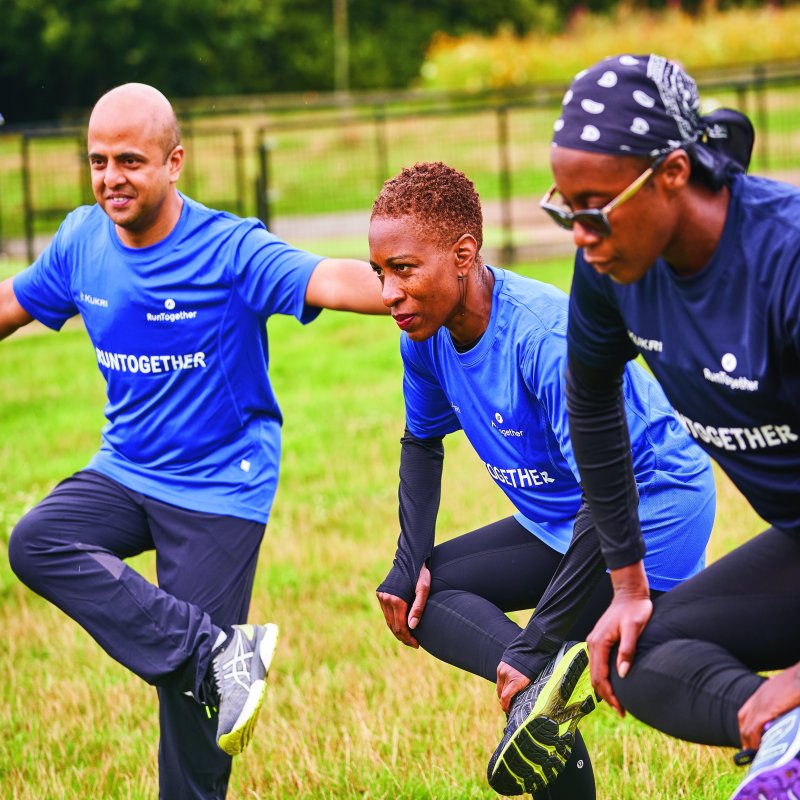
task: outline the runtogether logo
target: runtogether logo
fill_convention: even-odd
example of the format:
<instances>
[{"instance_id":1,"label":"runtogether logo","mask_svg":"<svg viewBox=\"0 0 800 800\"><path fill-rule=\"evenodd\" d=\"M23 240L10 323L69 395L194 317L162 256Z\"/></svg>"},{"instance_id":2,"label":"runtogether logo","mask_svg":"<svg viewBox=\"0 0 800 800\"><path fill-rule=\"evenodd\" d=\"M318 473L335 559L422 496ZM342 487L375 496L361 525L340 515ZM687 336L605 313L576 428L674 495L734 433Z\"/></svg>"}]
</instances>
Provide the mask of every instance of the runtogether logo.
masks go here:
<instances>
[{"instance_id":1,"label":"runtogether logo","mask_svg":"<svg viewBox=\"0 0 800 800\"><path fill-rule=\"evenodd\" d=\"M753 392L758 390L759 384L758 380L754 380L743 376L734 377L729 374L735 370L739 364L735 354L728 352L723 355L721 359L722 371L713 371L708 368L703 368L703 375L706 380L715 383L724 385L733 390Z\"/></svg>"},{"instance_id":2,"label":"runtogether logo","mask_svg":"<svg viewBox=\"0 0 800 800\"><path fill-rule=\"evenodd\" d=\"M176 301L172 298L167 298L164 302L164 306L167 311L154 314L147 311L146 318L147 322L175 322L197 318L197 311L173 311L176 307Z\"/></svg>"},{"instance_id":3,"label":"runtogether logo","mask_svg":"<svg viewBox=\"0 0 800 800\"><path fill-rule=\"evenodd\" d=\"M498 412L496 412L490 426L496 430L505 437L522 437L525 433L521 430L515 430L511 428L504 428L498 427L504 423L504 417Z\"/></svg>"}]
</instances>

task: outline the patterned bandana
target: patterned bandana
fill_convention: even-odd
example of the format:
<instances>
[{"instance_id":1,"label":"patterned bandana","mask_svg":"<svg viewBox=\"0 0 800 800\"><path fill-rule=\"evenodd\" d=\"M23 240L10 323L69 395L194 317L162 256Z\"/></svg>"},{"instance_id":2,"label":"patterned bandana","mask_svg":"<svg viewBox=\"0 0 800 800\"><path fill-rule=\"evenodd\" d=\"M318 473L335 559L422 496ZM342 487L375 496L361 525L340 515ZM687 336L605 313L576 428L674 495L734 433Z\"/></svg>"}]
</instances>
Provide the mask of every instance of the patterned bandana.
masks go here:
<instances>
[{"instance_id":1,"label":"patterned bandana","mask_svg":"<svg viewBox=\"0 0 800 800\"><path fill-rule=\"evenodd\" d=\"M705 116L699 114L700 102L696 83L678 64L656 55L622 55L605 59L576 75L563 100L561 114L554 124L553 145L606 154L657 157L682 147L689 154L693 169L707 185L717 189L748 168L754 142L754 132L751 122L744 114L732 109L720 108Z\"/></svg>"},{"instance_id":2,"label":"patterned bandana","mask_svg":"<svg viewBox=\"0 0 800 800\"><path fill-rule=\"evenodd\" d=\"M705 127L699 113L700 100L695 82L677 64L657 55L641 56L622 55L605 59L576 75L563 100L561 115L554 125L553 145L616 155L657 156L697 140L703 135Z\"/></svg>"}]
</instances>

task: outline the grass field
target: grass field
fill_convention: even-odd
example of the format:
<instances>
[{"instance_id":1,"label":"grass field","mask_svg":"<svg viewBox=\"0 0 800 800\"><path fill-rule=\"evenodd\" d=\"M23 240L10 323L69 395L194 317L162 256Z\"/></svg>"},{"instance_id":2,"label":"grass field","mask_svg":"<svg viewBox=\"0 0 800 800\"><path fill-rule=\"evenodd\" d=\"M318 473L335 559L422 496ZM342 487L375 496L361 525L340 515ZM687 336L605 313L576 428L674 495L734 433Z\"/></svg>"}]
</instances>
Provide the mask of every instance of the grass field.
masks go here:
<instances>
[{"instance_id":1,"label":"grass field","mask_svg":"<svg viewBox=\"0 0 800 800\"><path fill-rule=\"evenodd\" d=\"M307 329L280 317L270 322L273 382L286 419L281 483L259 562L250 619L280 623L282 634L256 741L235 763L230 798L428 798L495 798L485 782L486 763L502 732L503 720L492 685L398 644L385 627L373 591L389 567L397 535L396 482L403 413L397 329L389 320L326 313ZM110 660L77 625L19 584L8 567L6 545L14 522L60 478L83 466L98 445L104 394L89 342L79 325L58 334L18 334L0 345L0 625L5 645L0 650L0 727L0 782L3 797L21 800L107 798L156 798L157 711L154 691ZM725 800L740 778L727 751L679 743L628 719L621 722L603 705L581 725L593 758L600 800ZM439 539L469 530L508 513L510 508L462 437L448 436ZM759 521L730 484L721 476L718 523L713 536L712 559L760 529ZM567 287L569 265L555 262L526 267L524 273ZM153 577L153 559L148 554L132 560L134 567ZM0 275L10 273L17 265L0 262Z\"/></svg>"}]
</instances>

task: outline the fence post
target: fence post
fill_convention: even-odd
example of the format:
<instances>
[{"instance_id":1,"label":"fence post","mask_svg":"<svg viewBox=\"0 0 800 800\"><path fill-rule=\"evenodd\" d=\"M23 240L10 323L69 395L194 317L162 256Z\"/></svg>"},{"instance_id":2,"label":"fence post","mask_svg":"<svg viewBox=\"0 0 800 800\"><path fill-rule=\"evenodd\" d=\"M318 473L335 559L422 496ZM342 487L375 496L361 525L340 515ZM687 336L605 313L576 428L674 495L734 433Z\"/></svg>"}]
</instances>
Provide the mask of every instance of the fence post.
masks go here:
<instances>
[{"instance_id":1,"label":"fence post","mask_svg":"<svg viewBox=\"0 0 800 800\"><path fill-rule=\"evenodd\" d=\"M759 147L761 164L759 170L767 170L769 165L768 127L766 103L766 94L767 93L765 67L759 64L754 67L754 91L756 98L757 119L756 128L759 132Z\"/></svg>"},{"instance_id":2,"label":"fence post","mask_svg":"<svg viewBox=\"0 0 800 800\"><path fill-rule=\"evenodd\" d=\"M181 137L185 145L187 156L184 160L181 176L184 180L184 187L182 190L188 197L197 198L196 187L196 172L194 164L195 152L193 152L194 140L193 123L191 118L187 118L185 121L181 120Z\"/></svg>"},{"instance_id":3,"label":"fence post","mask_svg":"<svg viewBox=\"0 0 800 800\"><path fill-rule=\"evenodd\" d=\"M79 182L80 204L89 205L94 202L94 198L90 174L86 152L87 138L82 132L77 134L76 142L77 144L77 157L79 165Z\"/></svg>"},{"instance_id":4,"label":"fence post","mask_svg":"<svg viewBox=\"0 0 800 800\"><path fill-rule=\"evenodd\" d=\"M26 243L26 252L28 263L34 262L34 242L33 213L31 191L31 187L29 143L28 137L24 132L21 139L22 151L23 191L24 223Z\"/></svg>"},{"instance_id":5,"label":"fence post","mask_svg":"<svg viewBox=\"0 0 800 800\"><path fill-rule=\"evenodd\" d=\"M269 145L265 139L261 137L258 149L258 174L256 178L256 206L258 218L270 229L270 220Z\"/></svg>"},{"instance_id":6,"label":"fence post","mask_svg":"<svg viewBox=\"0 0 800 800\"><path fill-rule=\"evenodd\" d=\"M384 106L378 106L375 110L374 118L375 126L375 135L377 170L377 186L378 192L382 188L384 181L389 177L388 172L388 150L386 132L386 115Z\"/></svg>"},{"instance_id":7,"label":"fence post","mask_svg":"<svg viewBox=\"0 0 800 800\"><path fill-rule=\"evenodd\" d=\"M243 159L244 153L242 142L242 134L240 128L236 128L232 131L234 143L234 163L236 190L236 202L237 212L239 216L245 216L246 212L245 203L245 183Z\"/></svg>"},{"instance_id":8,"label":"fence post","mask_svg":"<svg viewBox=\"0 0 800 800\"><path fill-rule=\"evenodd\" d=\"M499 179L500 183L500 199L502 238L502 243L501 255L503 266L511 266L515 259L515 251L513 240L512 190L509 158L508 133L508 107L504 105L499 107L497 112L499 157L500 171Z\"/></svg>"}]
</instances>

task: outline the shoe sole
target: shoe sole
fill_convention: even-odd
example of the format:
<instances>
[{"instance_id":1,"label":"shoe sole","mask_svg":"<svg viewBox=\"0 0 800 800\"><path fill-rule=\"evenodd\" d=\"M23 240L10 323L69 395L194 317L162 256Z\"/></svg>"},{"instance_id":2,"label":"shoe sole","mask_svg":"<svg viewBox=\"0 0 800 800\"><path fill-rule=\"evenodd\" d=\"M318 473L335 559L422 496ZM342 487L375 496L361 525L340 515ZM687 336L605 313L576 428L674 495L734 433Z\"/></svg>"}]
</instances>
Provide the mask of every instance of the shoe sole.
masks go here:
<instances>
[{"instance_id":1,"label":"shoe sole","mask_svg":"<svg viewBox=\"0 0 800 800\"><path fill-rule=\"evenodd\" d=\"M730 800L800 800L800 771L791 767L789 769L783 768L769 769L757 776L745 786L738 788Z\"/></svg>"},{"instance_id":2,"label":"shoe sole","mask_svg":"<svg viewBox=\"0 0 800 800\"><path fill-rule=\"evenodd\" d=\"M576 728L580 720L594 709L598 700L591 686L588 654L585 643L578 643L569 650L556 666L553 674L543 688L531 712L509 740L497 758L488 784L501 795L512 796L544 790L563 770L574 745Z\"/></svg>"},{"instance_id":3,"label":"shoe sole","mask_svg":"<svg viewBox=\"0 0 800 800\"><path fill-rule=\"evenodd\" d=\"M246 747L252 738L255 724L264 699L266 688L266 680L274 653L278 635L278 627L271 623L264 626L265 631L258 645L258 651L264 670L264 678L255 681L251 684L246 702L235 724L229 732L220 736L218 742L219 747L230 756L239 755Z\"/></svg>"}]
</instances>

